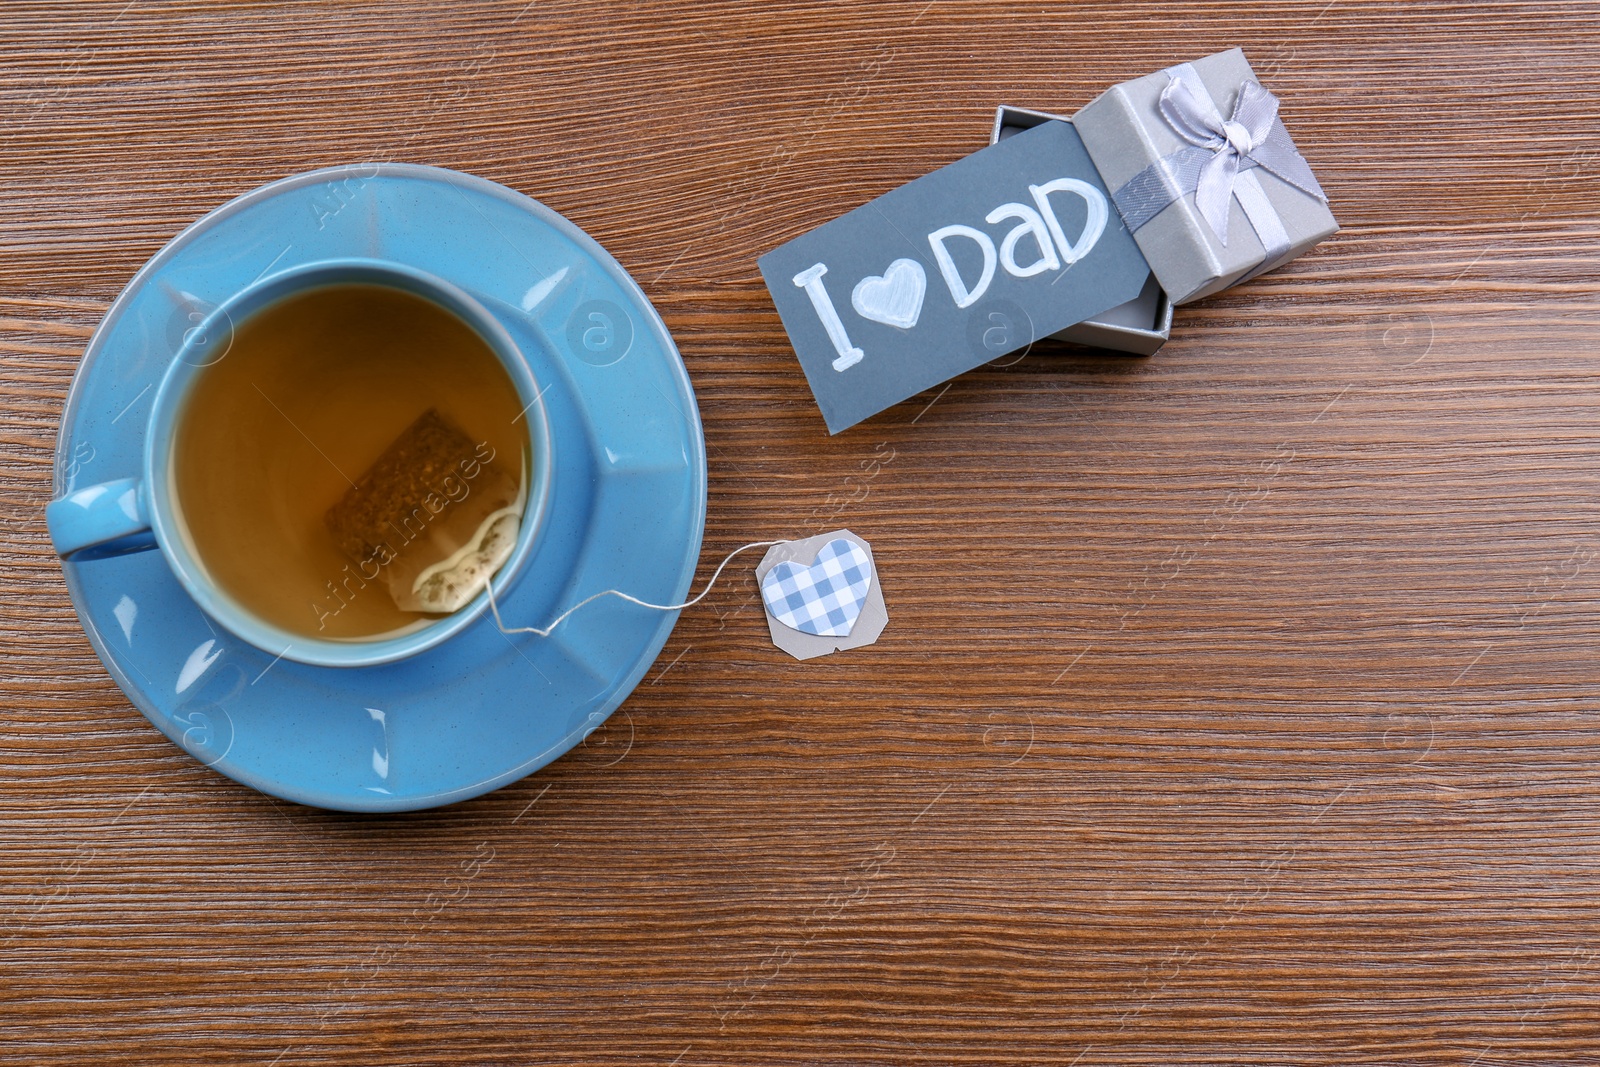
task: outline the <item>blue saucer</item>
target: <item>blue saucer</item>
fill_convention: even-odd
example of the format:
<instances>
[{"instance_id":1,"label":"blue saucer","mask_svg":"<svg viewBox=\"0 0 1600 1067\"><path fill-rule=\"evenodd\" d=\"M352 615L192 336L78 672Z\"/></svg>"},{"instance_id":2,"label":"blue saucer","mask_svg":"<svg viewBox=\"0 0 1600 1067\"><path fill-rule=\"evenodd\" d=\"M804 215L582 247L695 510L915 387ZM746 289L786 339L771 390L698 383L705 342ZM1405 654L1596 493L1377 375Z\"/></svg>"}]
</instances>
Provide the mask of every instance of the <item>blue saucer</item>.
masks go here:
<instances>
[{"instance_id":1,"label":"blue saucer","mask_svg":"<svg viewBox=\"0 0 1600 1067\"><path fill-rule=\"evenodd\" d=\"M225 297L265 274L313 260L354 255L391 260L432 272L475 295L510 330L543 390L556 458L549 518L528 566L500 603L507 626L541 625L592 593L613 587L657 604L684 600L698 560L706 505L705 449L692 388L674 343L638 286L600 245L545 206L493 182L440 168L372 163L300 174L247 193L191 225L147 263L118 298L91 340L68 397L57 445L54 494L139 473L141 441L155 388L187 331ZM436 649L387 666L340 670L276 660L213 624L183 591L159 551L63 565L69 591L93 647L119 686L157 728L208 766L261 791L308 805L354 811L401 811L441 805L479 795L527 775L570 749L620 705L657 657L678 617L605 597L574 615L549 637L501 634L488 614Z\"/></svg>"}]
</instances>

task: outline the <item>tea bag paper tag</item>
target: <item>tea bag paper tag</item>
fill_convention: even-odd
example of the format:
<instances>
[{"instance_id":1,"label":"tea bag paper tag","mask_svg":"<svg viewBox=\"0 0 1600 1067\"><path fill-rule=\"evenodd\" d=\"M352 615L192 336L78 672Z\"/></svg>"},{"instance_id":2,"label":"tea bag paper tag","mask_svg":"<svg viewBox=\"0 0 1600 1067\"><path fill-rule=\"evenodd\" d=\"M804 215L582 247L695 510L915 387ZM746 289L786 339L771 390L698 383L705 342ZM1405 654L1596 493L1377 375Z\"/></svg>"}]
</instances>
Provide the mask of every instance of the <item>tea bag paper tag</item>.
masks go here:
<instances>
[{"instance_id":1,"label":"tea bag paper tag","mask_svg":"<svg viewBox=\"0 0 1600 1067\"><path fill-rule=\"evenodd\" d=\"M889 618L869 543L847 530L839 530L771 547L755 570L774 644L797 659L804 660L876 643Z\"/></svg>"},{"instance_id":2,"label":"tea bag paper tag","mask_svg":"<svg viewBox=\"0 0 1600 1067\"><path fill-rule=\"evenodd\" d=\"M760 258L759 267L831 434L941 382L1138 297L1150 271L1075 129L1064 121L1049 121L945 166L792 240Z\"/></svg>"}]
</instances>

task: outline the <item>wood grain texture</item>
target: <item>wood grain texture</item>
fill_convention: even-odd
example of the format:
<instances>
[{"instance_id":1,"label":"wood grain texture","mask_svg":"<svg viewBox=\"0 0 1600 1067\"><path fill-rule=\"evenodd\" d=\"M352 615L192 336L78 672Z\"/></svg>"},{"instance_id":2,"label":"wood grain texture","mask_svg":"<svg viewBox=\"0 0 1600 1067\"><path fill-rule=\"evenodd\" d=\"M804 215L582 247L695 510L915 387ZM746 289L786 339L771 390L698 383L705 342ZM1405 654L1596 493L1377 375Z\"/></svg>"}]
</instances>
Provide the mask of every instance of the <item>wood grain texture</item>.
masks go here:
<instances>
[{"instance_id":1,"label":"wood grain texture","mask_svg":"<svg viewBox=\"0 0 1600 1067\"><path fill-rule=\"evenodd\" d=\"M0 1033L8 1063L237 1064L1471 1064L1600 1063L1600 728L1594 631L1600 588L1600 180L1600 4L1581 2L968 3L223 4L10 3L0 15ZM598 237L637 278L673 330L696 387L710 451L711 495L702 578L733 545L848 526L874 543L892 619L876 647L799 665L771 649L748 573L684 616L646 683L589 743L524 782L447 810L371 819L293 807L217 777L164 740L115 689L79 630L42 525L59 409L90 332L138 265L194 218L262 182L319 165L377 158L472 170L543 200ZM1182 310L1169 346L1148 361L1043 343L828 438L754 266L760 252L982 145L996 103L1071 111L1110 82L1242 44L1328 190L1344 231L1289 267Z\"/></svg>"}]
</instances>

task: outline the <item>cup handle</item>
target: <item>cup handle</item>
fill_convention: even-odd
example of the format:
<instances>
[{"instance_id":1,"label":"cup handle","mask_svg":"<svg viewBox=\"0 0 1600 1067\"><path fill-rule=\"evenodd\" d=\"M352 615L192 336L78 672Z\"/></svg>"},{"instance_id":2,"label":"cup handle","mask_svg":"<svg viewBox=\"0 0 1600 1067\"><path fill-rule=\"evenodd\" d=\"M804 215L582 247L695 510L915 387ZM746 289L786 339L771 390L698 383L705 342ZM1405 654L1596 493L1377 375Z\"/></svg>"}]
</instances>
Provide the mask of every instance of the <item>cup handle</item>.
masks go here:
<instances>
[{"instance_id":1,"label":"cup handle","mask_svg":"<svg viewBox=\"0 0 1600 1067\"><path fill-rule=\"evenodd\" d=\"M139 478L129 478L106 482L75 491L47 504L46 520L53 546L62 559L77 562L126 554L158 547L150 523L144 487Z\"/></svg>"}]
</instances>

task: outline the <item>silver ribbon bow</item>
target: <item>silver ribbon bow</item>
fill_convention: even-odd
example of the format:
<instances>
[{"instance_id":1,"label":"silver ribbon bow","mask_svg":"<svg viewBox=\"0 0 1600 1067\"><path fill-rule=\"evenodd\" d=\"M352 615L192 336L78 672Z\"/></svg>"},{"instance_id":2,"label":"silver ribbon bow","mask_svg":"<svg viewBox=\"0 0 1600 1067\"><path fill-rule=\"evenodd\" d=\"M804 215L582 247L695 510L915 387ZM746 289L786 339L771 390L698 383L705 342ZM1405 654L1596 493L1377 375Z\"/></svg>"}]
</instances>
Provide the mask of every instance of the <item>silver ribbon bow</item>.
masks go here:
<instances>
[{"instance_id":1,"label":"silver ribbon bow","mask_svg":"<svg viewBox=\"0 0 1600 1067\"><path fill-rule=\"evenodd\" d=\"M1171 204L1192 192L1198 211L1223 245L1227 246L1232 200L1237 199L1265 248L1265 260L1251 275L1270 268L1292 245L1281 220L1252 172L1259 167L1325 204L1327 198L1278 117L1278 100L1253 80L1242 85L1231 117L1224 119L1191 64L1167 69L1169 80L1158 101L1159 114L1187 146L1153 162L1112 195L1131 232L1136 231Z\"/></svg>"}]
</instances>

